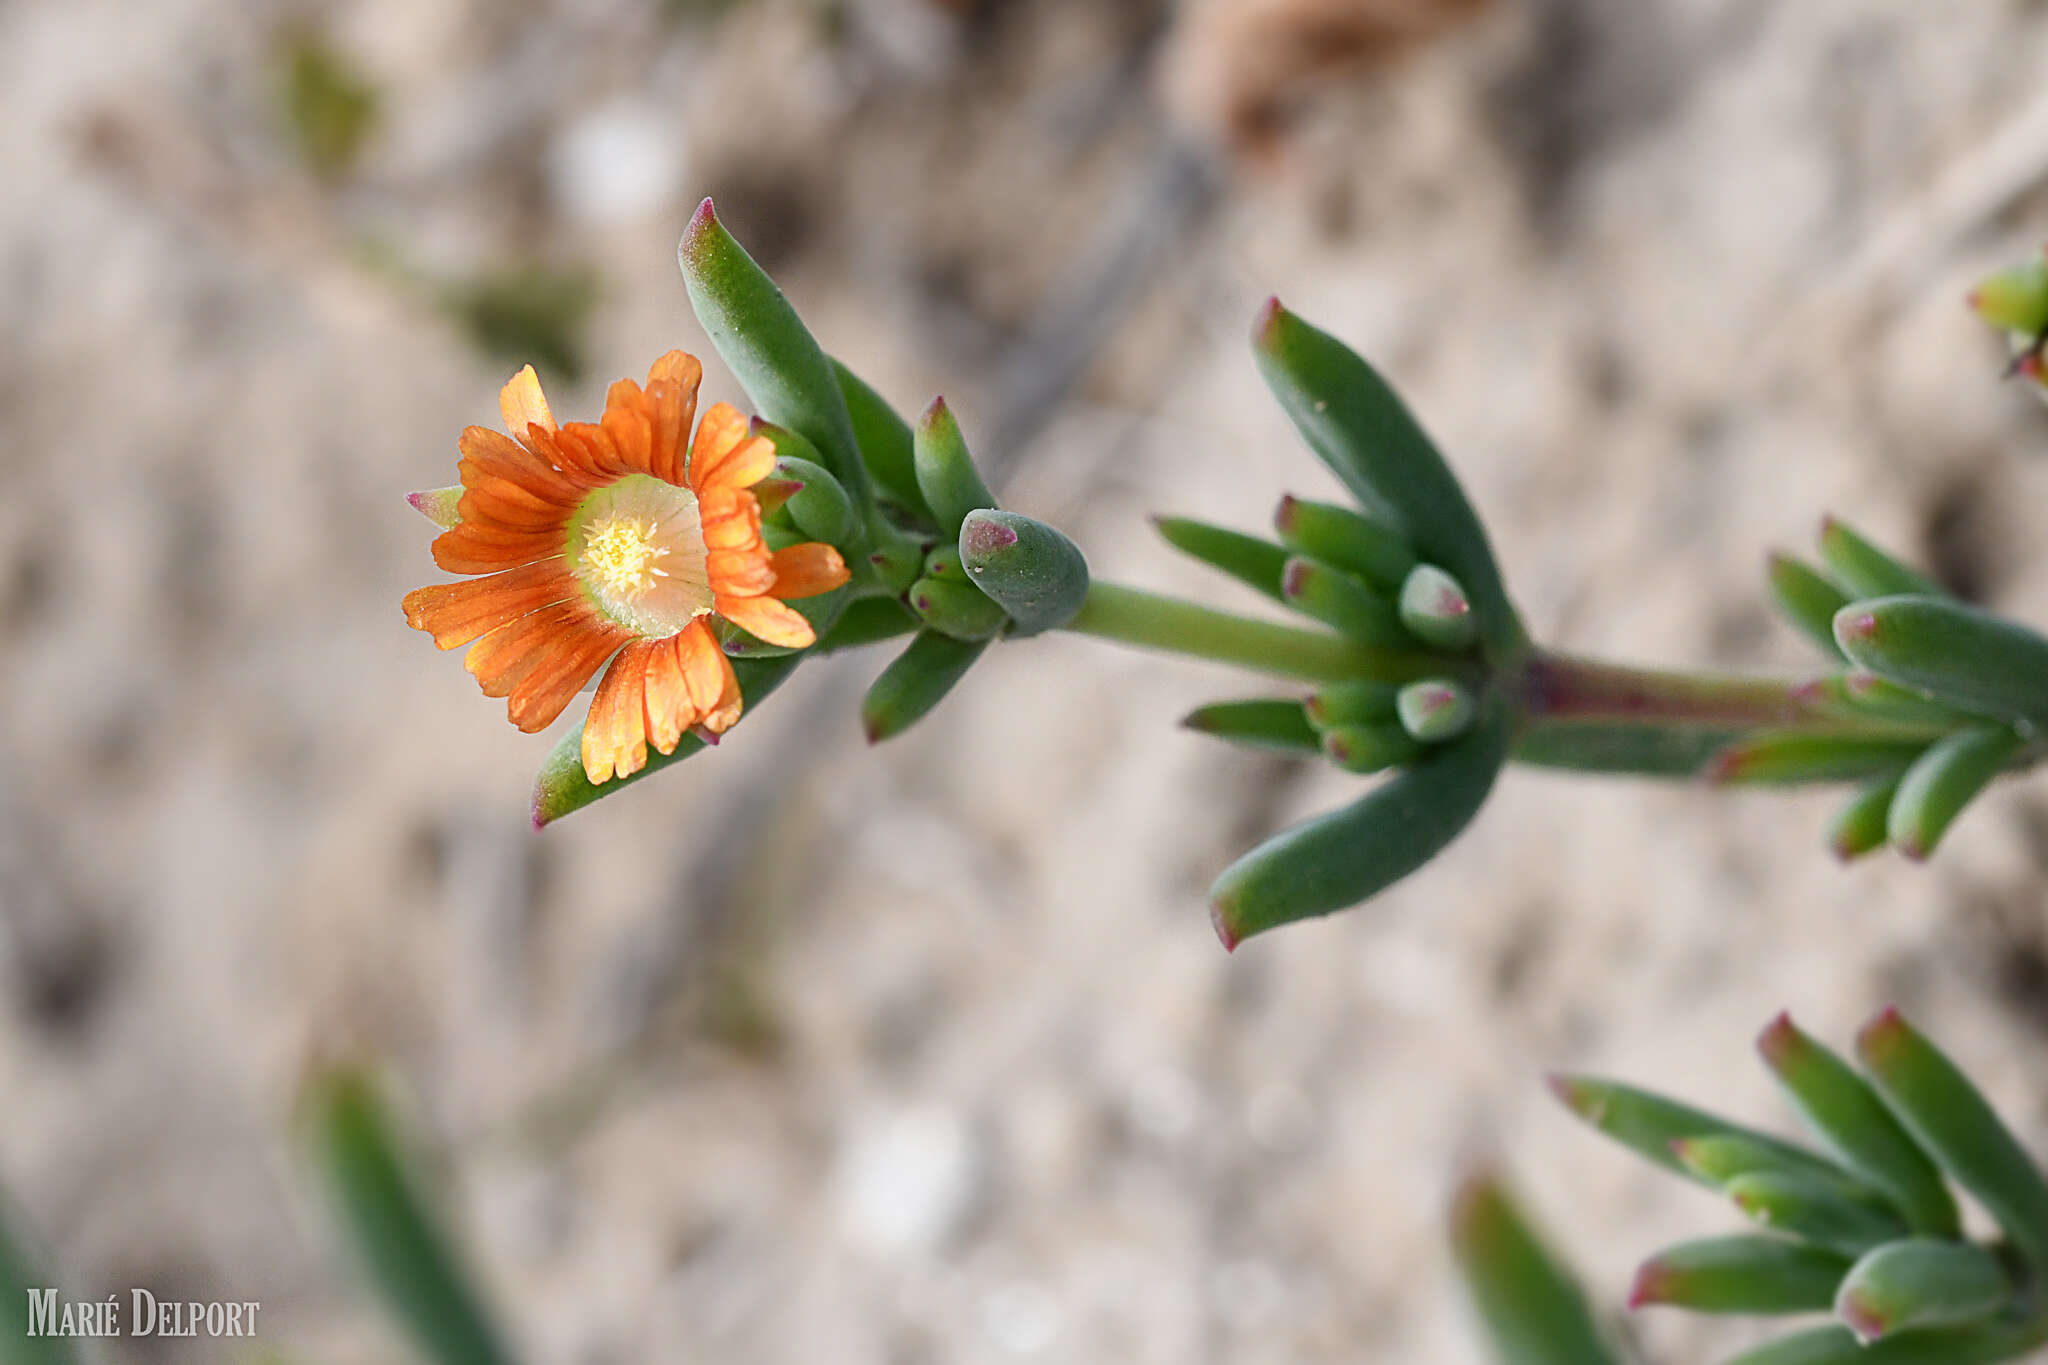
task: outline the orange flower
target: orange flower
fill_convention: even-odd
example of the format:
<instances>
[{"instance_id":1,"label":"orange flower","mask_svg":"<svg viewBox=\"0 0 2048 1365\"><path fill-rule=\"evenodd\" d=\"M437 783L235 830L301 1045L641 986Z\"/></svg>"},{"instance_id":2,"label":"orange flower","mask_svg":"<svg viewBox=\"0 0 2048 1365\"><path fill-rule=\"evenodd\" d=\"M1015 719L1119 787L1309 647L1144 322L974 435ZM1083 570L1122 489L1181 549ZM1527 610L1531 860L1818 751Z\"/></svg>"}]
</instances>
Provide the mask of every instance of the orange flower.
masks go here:
<instances>
[{"instance_id":1,"label":"orange flower","mask_svg":"<svg viewBox=\"0 0 2048 1365\"><path fill-rule=\"evenodd\" d=\"M488 696L506 697L509 718L521 731L537 732L555 720L599 667L612 660L591 703L582 737L581 762L593 784L641 770L650 744L666 755L695 727L716 735L737 720L742 704L735 673L709 626L713 614L774 645L801 649L816 639L810 623L783 601L827 592L848 581L848 569L832 545L810 541L770 553L763 540L761 507L750 489L774 468L775 448L723 401L708 409L687 446L702 370L695 357L673 350L652 365L644 388L627 379L611 386L601 422L556 424L531 365L500 391L506 434L474 425L462 433L457 521L432 546L437 565L466 579L416 590L403 599L408 625L430 632L442 650L469 643L465 664Z\"/></svg>"}]
</instances>

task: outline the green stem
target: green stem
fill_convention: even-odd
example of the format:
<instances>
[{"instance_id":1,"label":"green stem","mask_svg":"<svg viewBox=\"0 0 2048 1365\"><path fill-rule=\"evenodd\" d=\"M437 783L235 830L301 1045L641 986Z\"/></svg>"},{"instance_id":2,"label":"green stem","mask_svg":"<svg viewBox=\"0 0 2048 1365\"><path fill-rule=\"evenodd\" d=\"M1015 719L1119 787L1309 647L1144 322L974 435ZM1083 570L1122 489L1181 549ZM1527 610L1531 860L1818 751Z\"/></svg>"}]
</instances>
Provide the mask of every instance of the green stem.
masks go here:
<instances>
[{"instance_id":1,"label":"green stem","mask_svg":"<svg viewBox=\"0 0 2048 1365\"><path fill-rule=\"evenodd\" d=\"M1091 584L1080 613L1063 629L1128 644L1241 666L1274 675L1318 682L1359 679L1401 682L1429 676L1460 675L1466 670L1459 664L1440 655L1370 648L1328 632L1308 630L1219 611L1188 602L1098 580Z\"/></svg>"},{"instance_id":2,"label":"green stem","mask_svg":"<svg viewBox=\"0 0 2048 1365\"><path fill-rule=\"evenodd\" d=\"M1628 667L1538 649L1531 654L1523 680L1527 713L1535 722L1612 723L1657 727L1672 724L1730 729L1797 726L1823 721L1830 729L1843 723L1840 717L1825 715L1814 698L1801 695L1805 683L1778 679L1699 674Z\"/></svg>"}]
</instances>

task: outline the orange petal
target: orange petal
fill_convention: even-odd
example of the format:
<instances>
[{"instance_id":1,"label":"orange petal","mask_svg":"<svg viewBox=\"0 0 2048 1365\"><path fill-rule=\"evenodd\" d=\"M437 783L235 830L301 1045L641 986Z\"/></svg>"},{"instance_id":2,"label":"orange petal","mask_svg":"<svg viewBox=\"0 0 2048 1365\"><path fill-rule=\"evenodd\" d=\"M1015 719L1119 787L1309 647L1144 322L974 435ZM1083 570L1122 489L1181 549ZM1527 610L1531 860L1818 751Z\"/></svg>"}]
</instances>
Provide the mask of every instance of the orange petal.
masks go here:
<instances>
[{"instance_id":1,"label":"orange petal","mask_svg":"<svg viewBox=\"0 0 2048 1365\"><path fill-rule=\"evenodd\" d=\"M543 661L549 650L599 620L594 609L581 596L534 611L484 634L472 644L463 661L487 696L506 697Z\"/></svg>"},{"instance_id":2,"label":"orange petal","mask_svg":"<svg viewBox=\"0 0 2048 1365\"><path fill-rule=\"evenodd\" d=\"M696 716L678 650L679 636L655 642L647 663L644 701L647 735L654 747L663 754L671 754Z\"/></svg>"},{"instance_id":3,"label":"orange petal","mask_svg":"<svg viewBox=\"0 0 2048 1365\"><path fill-rule=\"evenodd\" d=\"M581 755L588 779L596 785L610 780L613 775L628 777L646 765L647 753L644 702L647 660L655 642L642 639L629 644L614 658L598 688L581 739Z\"/></svg>"},{"instance_id":4,"label":"orange petal","mask_svg":"<svg viewBox=\"0 0 2048 1365\"><path fill-rule=\"evenodd\" d=\"M715 598L717 614L766 643L788 648L802 648L814 643L816 636L812 626L802 615L775 598L756 596L733 597L721 594Z\"/></svg>"},{"instance_id":5,"label":"orange petal","mask_svg":"<svg viewBox=\"0 0 2048 1365\"><path fill-rule=\"evenodd\" d=\"M566 599L576 591L574 580L559 559L548 559L495 575L421 588L405 596L403 606L409 626L430 632L438 648L447 650L469 642L483 634L532 611Z\"/></svg>"},{"instance_id":6,"label":"orange petal","mask_svg":"<svg viewBox=\"0 0 2048 1365\"><path fill-rule=\"evenodd\" d=\"M712 550L706 554L706 575L715 595L754 596L770 591L775 581L769 555L764 549L756 547L742 550Z\"/></svg>"},{"instance_id":7,"label":"orange petal","mask_svg":"<svg viewBox=\"0 0 2048 1365\"><path fill-rule=\"evenodd\" d=\"M458 443L464 467L507 480L536 495L556 501L574 503L588 489L588 482L555 467L548 456L535 452L488 428L473 426L465 429ZM544 434L541 441L551 455L553 446L552 435Z\"/></svg>"},{"instance_id":8,"label":"orange petal","mask_svg":"<svg viewBox=\"0 0 2048 1365\"><path fill-rule=\"evenodd\" d=\"M706 475L747 437L748 419L729 403L719 402L706 411L697 426L690 454L689 480L692 488L701 491L706 485Z\"/></svg>"},{"instance_id":9,"label":"orange petal","mask_svg":"<svg viewBox=\"0 0 2048 1365\"><path fill-rule=\"evenodd\" d=\"M551 529L565 525L574 507L542 499L505 480L487 476L473 478L465 460L464 476L467 486L458 503L458 514L463 522L510 530L532 530Z\"/></svg>"},{"instance_id":10,"label":"orange petal","mask_svg":"<svg viewBox=\"0 0 2048 1365\"><path fill-rule=\"evenodd\" d=\"M630 379L621 379L611 386L600 425L611 438L619 453L622 461L637 472L651 472L652 440L652 424L639 386Z\"/></svg>"},{"instance_id":11,"label":"orange petal","mask_svg":"<svg viewBox=\"0 0 2048 1365\"><path fill-rule=\"evenodd\" d=\"M693 396L701 381L703 367L696 357L680 350L670 350L656 360L651 366L647 376L647 384L650 389L658 384L671 383Z\"/></svg>"},{"instance_id":12,"label":"orange petal","mask_svg":"<svg viewBox=\"0 0 2048 1365\"><path fill-rule=\"evenodd\" d=\"M718 657L721 674L720 696L716 707L706 714L699 723L707 730L715 734L722 733L740 718L743 704L737 678L730 660L721 652Z\"/></svg>"},{"instance_id":13,"label":"orange petal","mask_svg":"<svg viewBox=\"0 0 2048 1365\"><path fill-rule=\"evenodd\" d=\"M435 564L446 572L469 574L491 573L562 554L564 546L561 531L506 529L464 522L436 538L431 547Z\"/></svg>"},{"instance_id":14,"label":"orange petal","mask_svg":"<svg viewBox=\"0 0 2048 1365\"><path fill-rule=\"evenodd\" d=\"M761 514L758 502L746 494L746 503L736 506L731 512L717 516L702 516L701 521L702 534L707 550L748 549L761 541Z\"/></svg>"},{"instance_id":15,"label":"orange petal","mask_svg":"<svg viewBox=\"0 0 2048 1365\"><path fill-rule=\"evenodd\" d=\"M719 646L706 620L700 616L675 638L679 664L687 688L692 711L700 717L714 711L720 704L724 687L724 675L730 671L730 665Z\"/></svg>"},{"instance_id":16,"label":"orange petal","mask_svg":"<svg viewBox=\"0 0 2048 1365\"><path fill-rule=\"evenodd\" d=\"M565 457L574 463L593 472L601 482L609 482L634 471L623 459L613 438L600 425L577 422L564 425L554 436L555 444Z\"/></svg>"},{"instance_id":17,"label":"orange petal","mask_svg":"<svg viewBox=\"0 0 2048 1365\"><path fill-rule=\"evenodd\" d=\"M537 425L548 431L556 430L556 426L534 368L529 364L503 386L500 395L501 414L508 432L517 437L524 437L530 425Z\"/></svg>"},{"instance_id":18,"label":"orange petal","mask_svg":"<svg viewBox=\"0 0 2048 1365\"><path fill-rule=\"evenodd\" d=\"M825 542L809 542L787 547L773 554L770 563L776 579L770 591L776 598L797 599L815 596L837 588L849 581L850 573L838 550Z\"/></svg>"},{"instance_id":19,"label":"orange petal","mask_svg":"<svg viewBox=\"0 0 2048 1365\"><path fill-rule=\"evenodd\" d=\"M756 435L743 441L727 454L713 462L698 478L698 486L705 489L722 488L744 489L751 486L767 476L775 467L776 453L773 443L768 437Z\"/></svg>"},{"instance_id":20,"label":"orange petal","mask_svg":"<svg viewBox=\"0 0 2048 1365\"><path fill-rule=\"evenodd\" d=\"M569 638L551 641L542 659L510 692L507 708L508 718L521 731L534 734L552 724L605 659L633 638L630 632L608 623L593 622L573 628Z\"/></svg>"},{"instance_id":21,"label":"orange petal","mask_svg":"<svg viewBox=\"0 0 2048 1365\"><path fill-rule=\"evenodd\" d=\"M650 475L680 487L686 484L685 455L696 400L696 382L693 378L687 386L672 381L656 380L651 373L647 394L651 424Z\"/></svg>"}]
</instances>

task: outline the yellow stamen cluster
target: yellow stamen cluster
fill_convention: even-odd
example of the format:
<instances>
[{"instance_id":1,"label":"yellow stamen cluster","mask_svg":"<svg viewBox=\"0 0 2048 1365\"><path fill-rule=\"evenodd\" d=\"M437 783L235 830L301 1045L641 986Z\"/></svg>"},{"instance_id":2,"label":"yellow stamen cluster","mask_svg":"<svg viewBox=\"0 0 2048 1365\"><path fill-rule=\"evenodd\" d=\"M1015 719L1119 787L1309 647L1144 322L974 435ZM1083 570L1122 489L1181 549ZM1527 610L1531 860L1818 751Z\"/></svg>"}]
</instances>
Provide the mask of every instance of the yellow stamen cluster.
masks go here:
<instances>
[{"instance_id":1,"label":"yellow stamen cluster","mask_svg":"<svg viewBox=\"0 0 2048 1365\"><path fill-rule=\"evenodd\" d=\"M583 567L608 592L628 601L640 597L650 590L658 579L668 575L655 564L670 553L669 547L655 544L656 522L612 514L592 525L586 535L582 557Z\"/></svg>"}]
</instances>

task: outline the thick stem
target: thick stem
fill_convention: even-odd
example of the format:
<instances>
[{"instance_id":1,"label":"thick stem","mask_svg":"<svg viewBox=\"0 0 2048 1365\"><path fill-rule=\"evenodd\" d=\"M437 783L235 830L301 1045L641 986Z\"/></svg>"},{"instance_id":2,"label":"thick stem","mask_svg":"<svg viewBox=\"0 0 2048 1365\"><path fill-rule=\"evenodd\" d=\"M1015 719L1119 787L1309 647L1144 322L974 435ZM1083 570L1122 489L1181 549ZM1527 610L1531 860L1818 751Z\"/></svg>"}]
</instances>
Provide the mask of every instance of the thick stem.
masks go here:
<instances>
[{"instance_id":1,"label":"thick stem","mask_svg":"<svg viewBox=\"0 0 2048 1365\"><path fill-rule=\"evenodd\" d=\"M1524 676L1524 700L1532 722L1635 724L1653 728L1670 724L1730 729L1789 726L1824 720L1832 727L1841 725L1840 717L1825 716L1802 682L1641 669L1540 650L1531 653Z\"/></svg>"},{"instance_id":2,"label":"thick stem","mask_svg":"<svg viewBox=\"0 0 2048 1365\"><path fill-rule=\"evenodd\" d=\"M1337 635L1240 616L1132 588L1099 581L1091 583L1082 610L1064 629L1118 642L1241 666L1273 675L1319 682L1364 678L1385 681L1401 681L1462 672L1456 662L1425 652L1406 652L1369 648Z\"/></svg>"}]
</instances>

